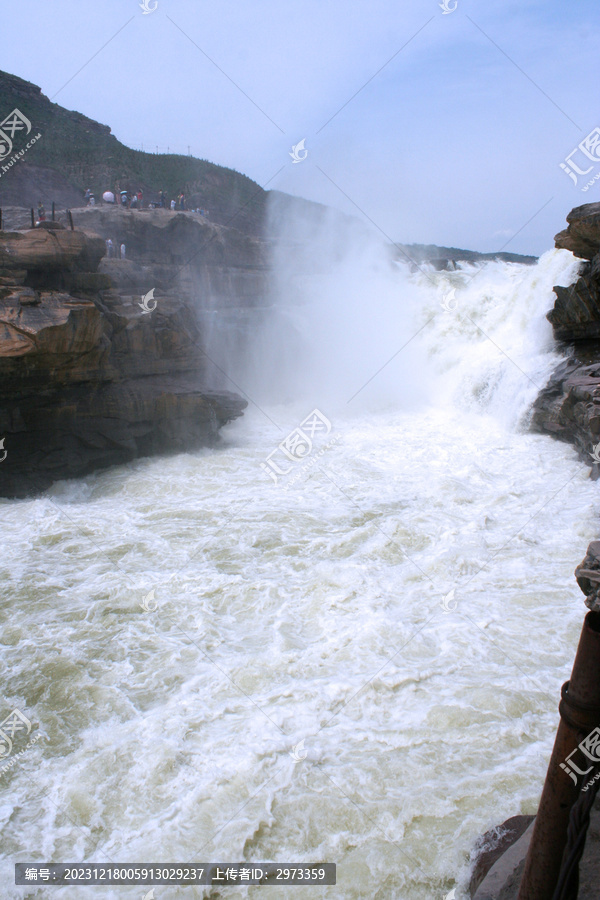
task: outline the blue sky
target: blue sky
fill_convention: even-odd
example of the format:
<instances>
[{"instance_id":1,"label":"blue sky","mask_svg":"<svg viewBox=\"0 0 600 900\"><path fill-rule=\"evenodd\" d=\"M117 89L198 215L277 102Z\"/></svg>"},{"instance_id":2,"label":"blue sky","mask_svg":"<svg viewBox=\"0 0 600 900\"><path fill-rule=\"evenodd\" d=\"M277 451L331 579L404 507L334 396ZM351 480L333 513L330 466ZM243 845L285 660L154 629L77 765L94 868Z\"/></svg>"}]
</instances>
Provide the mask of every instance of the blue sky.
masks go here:
<instances>
[{"instance_id":1,"label":"blue sky","mask_svg":"<svg viewBox=\"0 0 600 900\"><path fill-rule=\"evenodd\" d=\"M333 205L371 222L371 227L397 241L435 243L488 251L500 249L539 254L550 247L570 208L600 198L600 180L585 193L560 168L560 164L600 122L597 88L598 5L582 0L570 8L557 0L446 0L455 10L444 15L438 0L345 0L298 0L294 2L223 0L158 0L157 10L144 16L138 0L53 0L23 0L3 6L3 69L35 83L56 102L110 125L115 135L130 147L187 152L239 170L263 185ZM288 151L304 137L308 156L294 165ZM600 172L600 157L591 172Z\"/></svg>"}]
</instances>

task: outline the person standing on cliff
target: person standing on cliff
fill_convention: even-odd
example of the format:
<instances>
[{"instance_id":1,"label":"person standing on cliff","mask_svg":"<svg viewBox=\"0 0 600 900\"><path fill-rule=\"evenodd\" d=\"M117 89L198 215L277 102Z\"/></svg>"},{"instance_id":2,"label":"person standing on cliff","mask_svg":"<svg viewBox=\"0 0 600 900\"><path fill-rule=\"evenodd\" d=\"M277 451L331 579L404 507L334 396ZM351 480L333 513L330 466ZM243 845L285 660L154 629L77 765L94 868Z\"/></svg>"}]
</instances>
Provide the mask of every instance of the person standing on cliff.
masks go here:
<instances>
[{"instance_id":1,"label":"person standing on cliff","mask_svg":"<svg viewBox=\"0 0 600 900\"><path fill-rule=\"evenodd\" d=\"M142 210L143 206L143 194L141 190L142 189L138 189L137 196L137 208Z\"/></svg>"},{"instance_id":2,"label":"person standing on cliff","mask_svg":"<svg viewBox=\"0 0 600 900\"><path fill-rule=\"evenodd\" d=\"M113 257L114 247L113 241L110 238L105 241L106 245L107 255L108 259Z\"/></svg>"},{"instance_id":3,"label":"person standing on cliff","mask_svg":"<svg viewBox=\"0 0 600 900\"><path fill-rule=\"evenodd\" d=\"M46 220L45 209L43 205L41 200L39 201L38 202L38 209L37 214L38 222L41 222Z\"/></svg>"},{"instance_id":4,"label":"person standing on cliff","mask_svg":"<svg viewBox=\"0 0 600 900\"><path fill-rule=\"evenodd\" d=\"M175 199L172 199L170 203L170 205L171 211L175 211L176 207L176 203Z\"/></svg>"},{"instance_id":5,"label":"person standing on cliff","mask_svg":"<svg viewBox=\"0 0 600 900\"><path fill-rule=\"evenodd\" d=\"M121 259L125 259L126 257L126 246L123 242L120 246L120 255Z\"/></svg>"}]
</instances>

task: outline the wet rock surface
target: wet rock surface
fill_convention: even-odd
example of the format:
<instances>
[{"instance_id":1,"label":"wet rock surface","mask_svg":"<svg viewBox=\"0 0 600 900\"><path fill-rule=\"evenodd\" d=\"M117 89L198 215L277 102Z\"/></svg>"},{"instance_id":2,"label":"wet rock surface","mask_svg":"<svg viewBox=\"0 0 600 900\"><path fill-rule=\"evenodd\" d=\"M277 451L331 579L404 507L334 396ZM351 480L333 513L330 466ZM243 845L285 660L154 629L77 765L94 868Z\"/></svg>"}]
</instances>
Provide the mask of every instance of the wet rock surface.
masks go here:
<instances>
[{"instance_id":1,"label":"wet rock surface","mask_svg":"<svg viewBox=\"0 0 600 900\"><path fill-rule=\"evenodd\" d=\"M578 449L581 460L591 467L592 476L595 480L600 473L600 458L596 450L600 437L600 352L594 347L573 349L570 357L555 370L546 386L537 397L532 412L531 426L533 430L551 435L559 439L573 444Z\"/></svg>"},{"instance_id":2,"label":"wet rock surface","mask_svg":"<svg viewBox=\"0 0 600 900\"><path fill-rule=\"evenodd\" d=\"M574 208L567 216L568 227L555 236L555 243L557 247L570 250L576 256L586 260L590 260L600 253L600 202L596 202Z\"/></svg>"},{"instance_id":3,"label":"wet rock surface","mask_svg":"<svg viewBox=\"0 0 600 900\"><path fill-rule=\"evenodd\" d=\"M575 577L580 588L586 597L585 602L589 609L594 612L600 612L600 541L594 541L589 544L585 557L581 564L575 569Z\"/></svg>"},{"instance_id":4,"label":"wet rock surface","mask_svg":"<svg viewBox=\"0 0 600 900\"><path fill-rule=\"evenodd\" d=\"M581 459L592 467L592 477L597 478L600 473L600 457L596 451L600 438L600 202L577 207L567 216L568 228L555 236L556 248L568 249L583 260L579 275L575 283L567 287L555 286L556 303L547 316L552 325L555 339L561 344L567 358L555 371L545 389L541 391L533 407L531 423L533 430L549 434L574 444L579 452Z\"/></svg>"},{"instance_id":5,"label":"wet rock surface","mask_svg":"<svg viewBox=\"0 0 600 900\"><path fill-rule=\"evenodd\" d=\"M521 830L527 821L533 821L532 816L516 816L486 834L479 843L483 851L482 859L477 858L469 892L474 900L517 900L527 852L532 830ZM599 895L600 873L600 797L597 797L592 810L583 855L580 862L578 900L597 900ZM492 847L491 854L487 849L491 842ZM500 848L499 855L495 850L496 846ZM499 834L501 840L497 843Z\"/></svg>"},{"instance_id":6,"label":"wet rock surface","mask_svg":"<svg viewBox=\"0 0 600 900\"><path fill-rule=\"evenodd\" d=\"M535 817L530 815L526 816L519 815L506 820L502 825L487 832L480 838L474 852L475 862L472 872L469 888L471 896L474 896L478 888L494 865L511 846L516 843L529 827Z\"/></svg>"}]
</instances>

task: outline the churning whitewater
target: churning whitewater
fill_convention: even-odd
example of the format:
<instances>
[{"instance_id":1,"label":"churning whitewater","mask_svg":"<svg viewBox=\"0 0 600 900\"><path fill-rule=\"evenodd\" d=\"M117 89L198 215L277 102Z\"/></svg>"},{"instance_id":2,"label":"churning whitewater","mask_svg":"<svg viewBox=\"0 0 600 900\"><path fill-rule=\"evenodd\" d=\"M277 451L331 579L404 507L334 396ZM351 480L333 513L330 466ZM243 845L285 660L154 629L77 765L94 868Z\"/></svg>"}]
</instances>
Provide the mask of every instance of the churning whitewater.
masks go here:
<instances>
[{"instance_id":1,"label":"churning whitewater","mask_svg":"<svg viewBox=\"0 0 600 900\"><path fill-rule=\"evenodd\" d=\"M219 861L336 862L336 887L278 888L272 897L441 899L457 883L457 899L465 896L470 864L464 852L488 827L514 814L535 812L557 722L557 697L573 659L583 605L571 571L593 534L599 495L573 448L527 431L527 411L557 362L545 313L552 306L552 285L570 283L578 265L567 251L550 251L533 267L498 262L441 273L382 260L367 247L345 255L288 291L294 273L279 267L279 297L261 338L233 374L251 400L245 417L224 430L219 448L142 461L55 486L34 500L0 501L5 558L2 574L2 678L8 707L21 709L42 736L0 776L3 897L48 897L53 889L13 887L15 861ZM160 887L155 898L223 896L215 889ZM141 887L102 888L103 899L140 898ZM316 409L322 425L300 446L297 431ZM227 888L227 897L258 897L262 888ZM89 898L90 888L69 887L68 898Z\"/></svg>"}]
</instances>

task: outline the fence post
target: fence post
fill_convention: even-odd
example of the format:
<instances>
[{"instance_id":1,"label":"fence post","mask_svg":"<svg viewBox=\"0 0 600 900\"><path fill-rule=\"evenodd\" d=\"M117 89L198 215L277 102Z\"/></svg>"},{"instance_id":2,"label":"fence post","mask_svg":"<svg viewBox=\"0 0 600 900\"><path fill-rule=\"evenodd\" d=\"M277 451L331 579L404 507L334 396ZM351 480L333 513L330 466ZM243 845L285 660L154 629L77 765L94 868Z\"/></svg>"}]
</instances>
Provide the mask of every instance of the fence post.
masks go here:
<instances>
[{"instance_id":1,"label":"fence post","mask_svg":"<svg viewBox=\"0 0 600 900\"><path fill-rule=\"evenodd\" d=\"M73 231L74 229L74 225L73 220L72 213L70 209L68 209L67 212L68 222L69 220L71 230Z\"/></svg>"}]
</instances>

